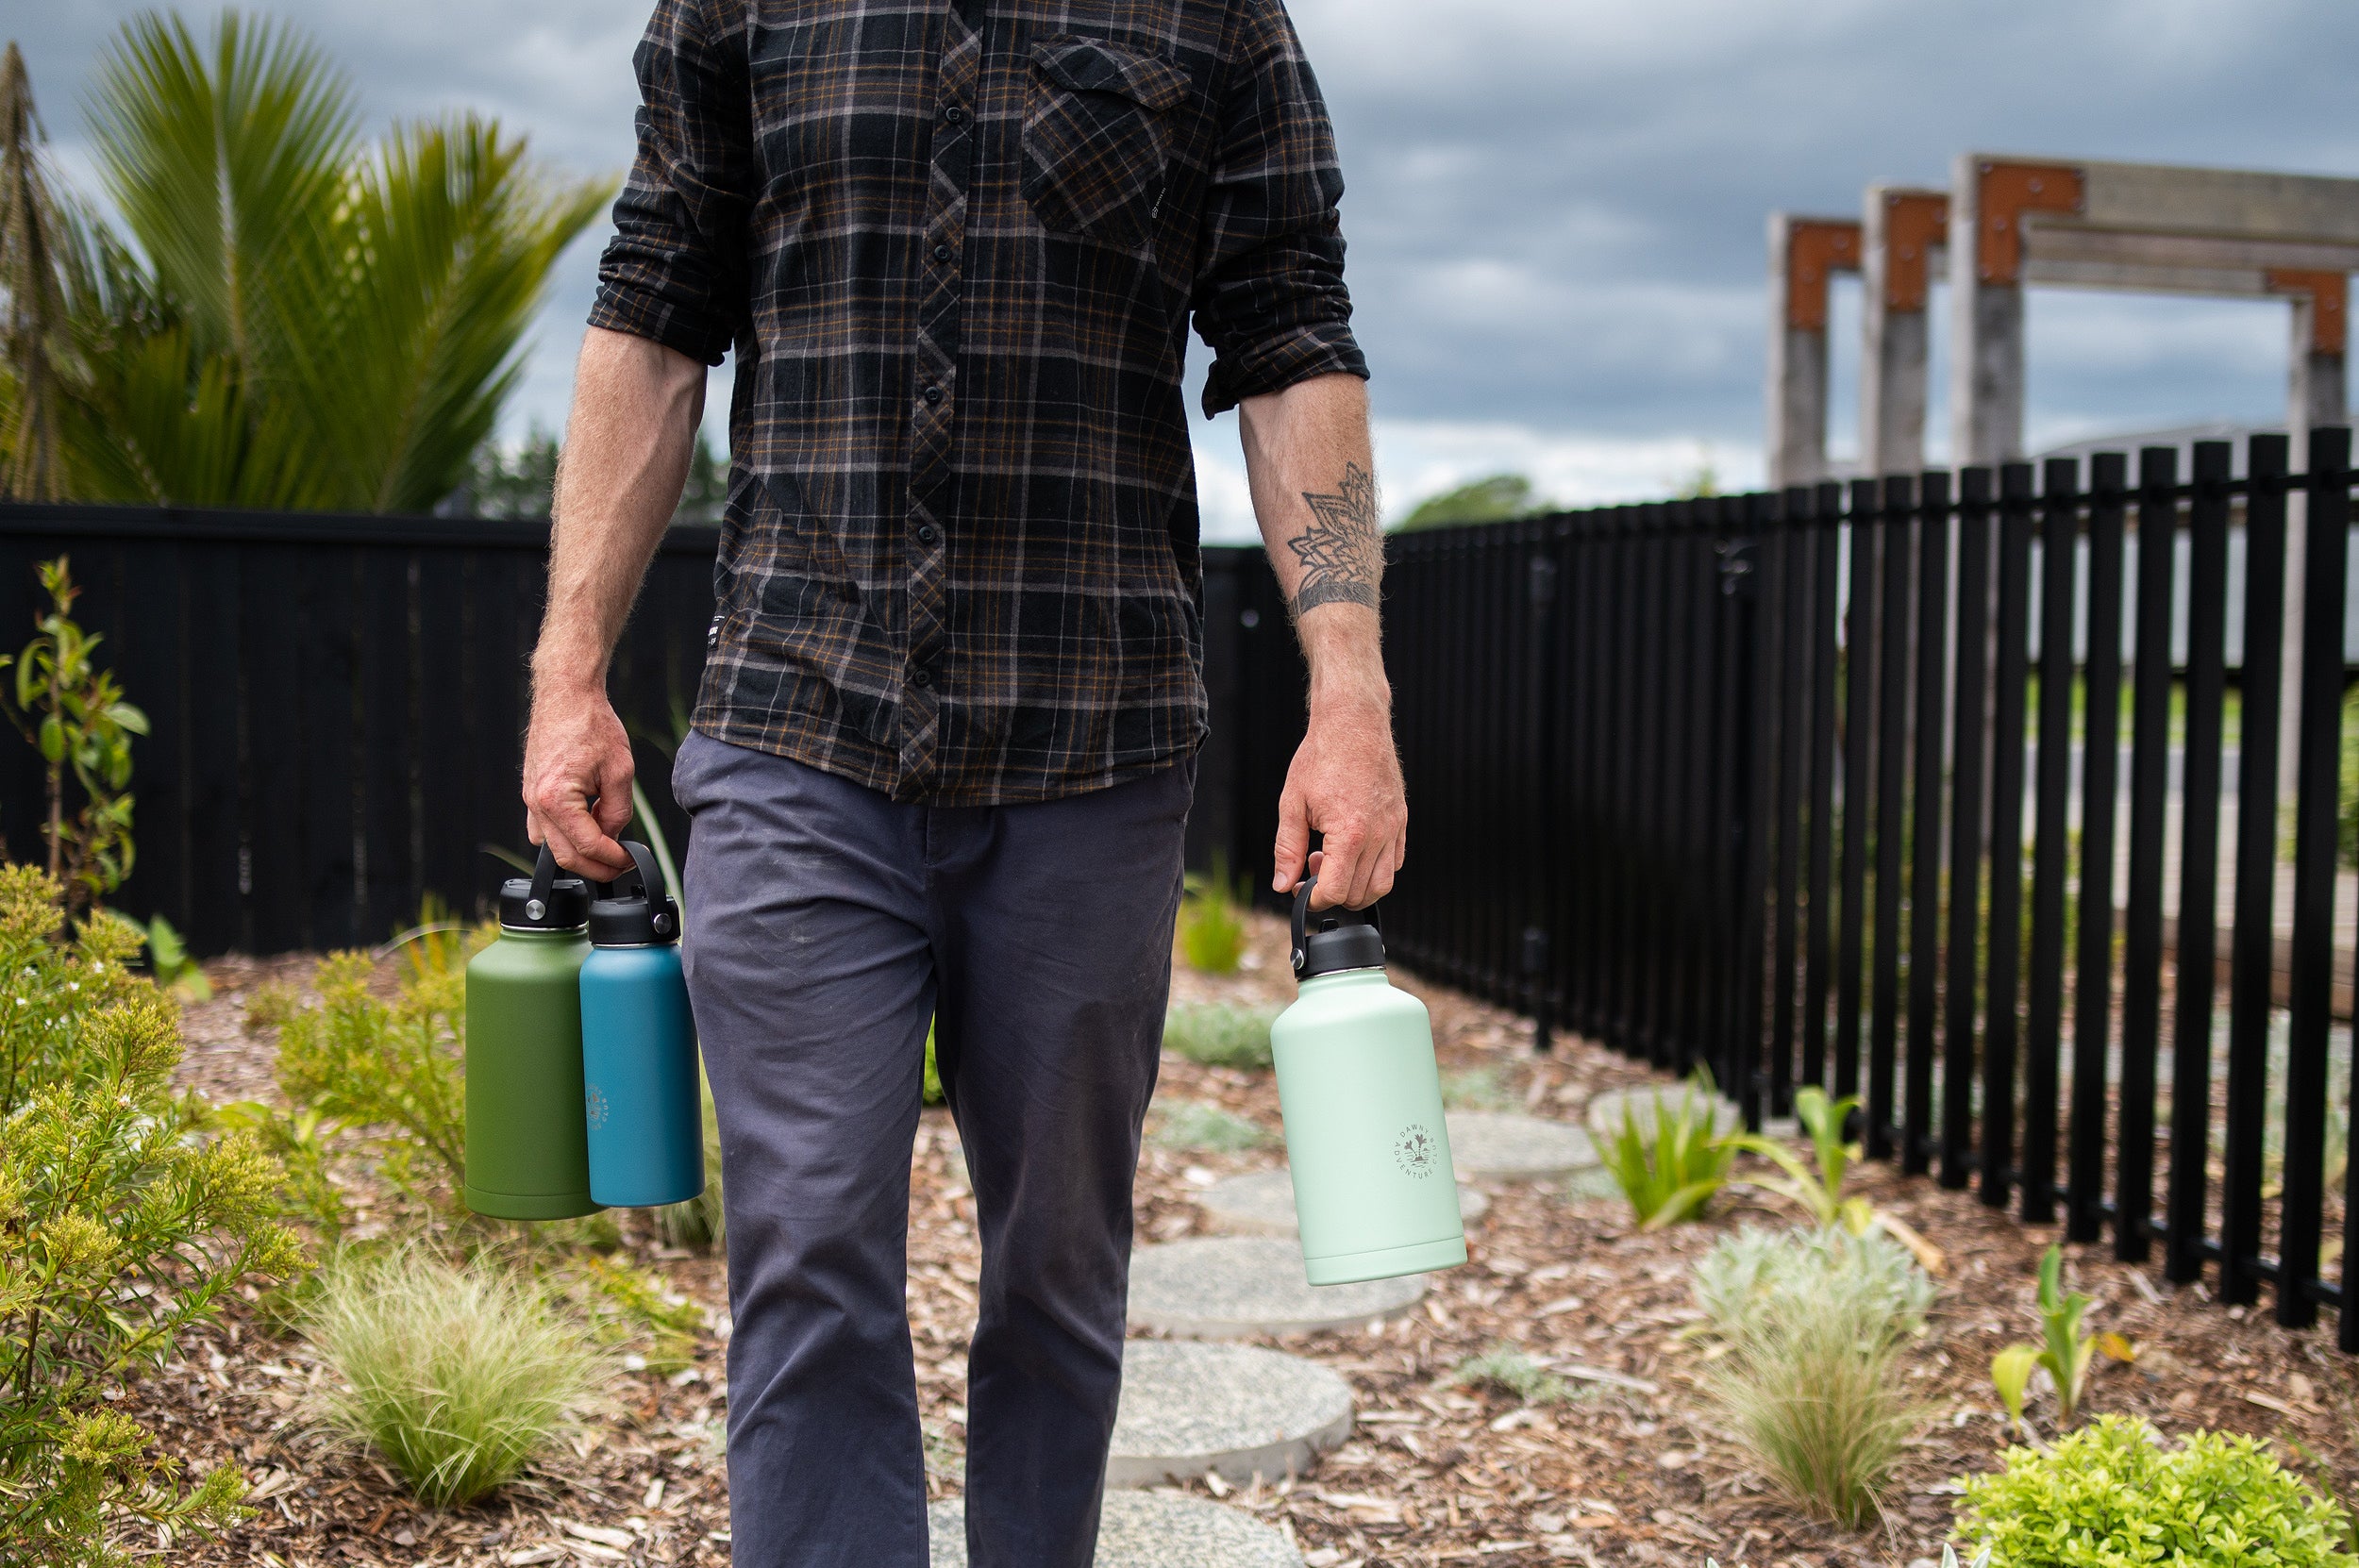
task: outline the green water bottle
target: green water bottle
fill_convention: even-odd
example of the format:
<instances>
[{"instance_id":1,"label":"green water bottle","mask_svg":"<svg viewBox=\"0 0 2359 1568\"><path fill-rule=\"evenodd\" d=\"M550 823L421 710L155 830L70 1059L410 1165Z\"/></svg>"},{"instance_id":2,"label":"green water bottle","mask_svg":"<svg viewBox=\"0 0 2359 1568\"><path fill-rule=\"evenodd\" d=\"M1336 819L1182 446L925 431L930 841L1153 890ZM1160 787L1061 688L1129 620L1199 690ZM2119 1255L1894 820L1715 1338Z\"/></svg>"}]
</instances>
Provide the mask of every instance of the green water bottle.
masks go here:
<instances>
[{"instance_id":1,"label":"green water bottle","mask_svg":"<svg viewBox=\"0 0 2359 1568\"><path fill-rule=\"evenodd\" d=\"M508 878L499 897L500 938L471 959L466 979L467 1034L465 1071L466 1158L464 1199L473 1211L508 1220L551 1220L589 1214L603 1207L590 1196L578 972L592 950L586 930L592 894L582 877L559 873L553 855L544 844L532 878Z\"/></svg>"},{"instance_id":2,"label":"green water bottle","mask_svg":"<svg viewBox=\"0 0 2359 1568\"><path fill-rule=\"evenodd\" d=\"M1314 876L1300 883L1294 899L1292 960L1300 994L1272 1026L1272 1042L1307 1282L1328 1286L1461 1265L1467 1258L1428 1012L1423 1003L1388 984L1376 910L1308 909Z\"/></svg>"}]
</instances>

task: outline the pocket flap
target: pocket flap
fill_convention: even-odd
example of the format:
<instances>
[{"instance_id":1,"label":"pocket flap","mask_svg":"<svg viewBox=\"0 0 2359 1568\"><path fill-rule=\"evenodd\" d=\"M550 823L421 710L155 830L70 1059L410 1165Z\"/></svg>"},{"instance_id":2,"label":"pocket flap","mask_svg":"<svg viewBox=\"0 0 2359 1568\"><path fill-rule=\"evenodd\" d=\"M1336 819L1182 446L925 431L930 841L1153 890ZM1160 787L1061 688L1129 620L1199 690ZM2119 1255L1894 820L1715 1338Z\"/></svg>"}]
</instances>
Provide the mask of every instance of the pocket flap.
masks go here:
<instances>
[{"instance_id":1,"label":"pocket flap","mask_svg":"<svg viewBox=\"0 0 2359 1568\"><path fill-rule=\"evenodd\" d=\"M1175 108L1187 97L1188 79L1184 72L1166 59L1096 39L1059 35L1035 42L1030 50L1032 61L1048 79L1070 91L1112 92L1129 99L1158 113Z\"/></svg>"}]
</instances>

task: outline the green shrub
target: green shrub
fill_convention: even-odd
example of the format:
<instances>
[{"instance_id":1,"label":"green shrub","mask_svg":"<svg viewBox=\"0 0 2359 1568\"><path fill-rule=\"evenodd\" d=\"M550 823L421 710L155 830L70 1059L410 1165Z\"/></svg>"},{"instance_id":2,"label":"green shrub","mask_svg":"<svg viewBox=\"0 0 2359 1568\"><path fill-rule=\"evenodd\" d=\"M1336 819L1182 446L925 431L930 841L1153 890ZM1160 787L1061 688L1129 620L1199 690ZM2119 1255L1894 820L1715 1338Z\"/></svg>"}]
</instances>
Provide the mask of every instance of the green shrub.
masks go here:
<instances>
[{"instance_id":1,"label":"green shrub","mask_svg":"<svg viewBox=\"0 0 2359 1568\"><path fill-rule=\"evenodd\" d=\"M1708 1287L1698 1270L1698 1294L1723 1338L1724 1354L1707 1376L1706 1387L1736 1435L1766 1473L1807 1507L1853 1528L1877 1516L1882 1488L1920 1414L1902 1392L1899 1363L1908 1313L1894 1310L1889 1266L1858 1261L1881 1237L1832 1237L1824 1231L1798 1250L1766 1242L1751 1243L1760 1265L1750 1271L1715 1248L1725 1273Z\"/></svg>"},{"instance_id":2,"label":"green shrub","mask_svg":"<svg viewBox=\"0 0 2359 1568\"><path fill-rule=\"evenodd\" d=\"M180 1053L176 1009L125 967L142 943L139 929L109 914L93 914L70 942L60 942L63 889L31 866L0 866L0 1561L70 1565L124 1564L107 1536L138 1525L168 1544L177 1530L221 1528L242 1516L243 1476L230 1465L186 1483L177 1461L152 1452L150 1433L110 1404L122 1387L176 1356L187 1332L213 1320L226 1294L249 1279L286 1277L305 1266L293 1235L268 1218L279 1171L247 1133L207 1137L170 1086Z\"/></svg>"},{"instance_id":3,"label":"green shrub","mask_svg":"<svg viewBox=\"0 0 2359 1568\"><path fill-rule=\"evenodd\" d=\"M1495 1067L1479 1065L1474 1067L1446 1071L1441 1076L1441 1090L1446 1108L1452 1110L1493 1111L1511 1109L1516 1100Z\"/></svg>"},{"instance_id":4,"label":"green shrub","mask_svg":"<svg viewBox=\"0 0 2359 1568\"><path fill-rule=\"evenodd\" d=\"M412 1247L365 1259L349 1259L327 1273L304 1326L337 1382L320 1397L318 1414L330 1428L380 1452L423 1501L437 1507L465 1505L510 1480L567 1426L572 1409L593 1393L598 1363L583 1331L552 1304L529 1277L484 1258L462 1266Z\"/></svg>"},{"instance_id":5,"label":"green shrub","mask_svg":"<svg viewBox=\"0 0 2359 1568\"><path fill-rule=\"evenodd\" d=\"M2257 1440L2200 1430L2173 1450L2143 1421L2109 1415L2059 1439L2051 1448L2010 1447L2000 1472L1965 1476L1958 1539L1989 1551L1992 1568L2046 1568L2051 1564L2108 1568L2165 1562L2183 1568L2350 1568L2359 1560L2338 1547L2347 1525L2342 1511L2276 1462Z\"/></svg>"},{"instance_id":6,"label":"green shrub","mask_svg":"<svg viewBox=\"0 0 2359 1568\"><path fill-rule=\"evenodd\" d=\"M1545 1405L1562 1402L1569 1393L1564 1381L1511 1341L1495 1342L1483 1353L1462 1360L1446 1381L1452 1386L1488 1388L1512 1395L1529 1405Z\"/></svg>"},{"instance_id":7,"label":"green shrub","mask_svg":"<svg viewBox=\"0 0 2359 1568\"><path fill-rule=\"evenodd\" d=\"M1815 1230L1768 1231L1748 1226L1721 1237L1693 1269L1693 1294L1708 1322L1719 1333L1735 1334L1769 1296L1803 1293L1821 1294L1865 1317L1888 1322L1899 1334L1912 1334L1922 1325L1936 1291L1932 1281L1900 1245L1877 1231L1855 1237L1837 1226Z\"/></svg>"},{"instance_id":8,"label":"green shrub","mask_svg":"<svg viewBox=\"0 0 2359 1568\"><path fill-rule=\"evenodd\" d=\"M1148 1136L1153 1143L1168 1148L1226 1153L1241 1153L1271 1145L1277 1141L1263 1128L1213 1104L1191 1100L1178 1100L1158 1106Z\"/></svg>"},{"instance_id":9,"label":"green shrub","mask_svg":"<svg viewBox=\"0 0 2359 1568\"><path fill-rule=\"evenodd\" d=\"M1168 1010L1163 1046L1188 1059L1205 1065L1251 1070L1265 1070L1272 1064L1270 1026L1275 1015L1266 1010L1238 1007L1223 1002L1178 1004Z\"/></svg>"},{"instance_id":10,"label":"green shrub","mask_svg":"<svg viewBox=\"0 0 2359 1568\"><path fill-rule=\"evenodd\" d=\"M1185 878L1183 897L1179 916L1180 944L1189 966L1202 973L1227 974L1237 970L1248 939L1244 901L1230 881L1225 855L1216 853L1210 876L1190 875Z\"/></svg>"},{"instance_id":11,"label":"green shrub","mask_svg":"<svg viewBox=\"0 0 2359 1568\"><path fill-rule=\"evenodd\" d=\"M1626 1106L1621 1128L1605 1153L1605 1165L1631 1206L1642 1230L1652 1230L1698 1215L1723 1184L1736 1154L1715 1137L1716 1112L1707 1079L1703 1103L1698 1107L1697 1085L1682 1085L1676 1109L1661 1090L1653 1097L1653 1126L1644 1127L1633 1106Z\"/></svg>"},{"instance_id":12,"label":"green shrub","mask_svg":"<svg viewBox=\"0 0 2359 1568\"><path fill-rule=\"evenodd\" d=\"M134 863L131 738L148 733L148 720L93 657L102 638L86 633L71 615L79 592L71 580L68 557L39 564L37 574L52 608L36 621L38 635L16 656L0 655L0 674L13 669L14 680L0 690L0 709L44 761L45 809L42 819L48 874L61 884L68 912L78 916L128 877Z\"/></svg>"}]
</instances>

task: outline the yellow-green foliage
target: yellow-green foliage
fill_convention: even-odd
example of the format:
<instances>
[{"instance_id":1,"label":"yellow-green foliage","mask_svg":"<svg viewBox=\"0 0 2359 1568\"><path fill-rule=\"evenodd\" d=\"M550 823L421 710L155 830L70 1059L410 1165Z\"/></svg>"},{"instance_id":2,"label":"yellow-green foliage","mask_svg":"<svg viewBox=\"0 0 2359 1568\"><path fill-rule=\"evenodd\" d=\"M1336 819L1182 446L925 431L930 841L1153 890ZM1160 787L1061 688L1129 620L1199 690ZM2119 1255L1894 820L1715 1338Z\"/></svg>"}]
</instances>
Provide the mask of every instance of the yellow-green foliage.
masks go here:
<instances>
[{"instance_id":1,"label":"yellow-green foliage","mask_svg":"<svg viewBox=\"0 0 2359 1568\"><path fill-rule=\"evenodd\" d=\"M2093 1299L2079 1292L2066 1293L2062 1286L2063 1251L2060 1244L2051 1244L2043 1255L2038 1276L2037 1305L2043 1330L2042 1345L2009 1345L1993 1359L1993 1378L2011 1418L2020 1426L2024 1419L2025 1398L2031 1374L2035 1368L2047 1370L2059 1402L2059 1426L2070 1426L2077 1418L2097 1348L2096 1337L2081 1333L2083 1317Z\"/></svg>"},{"instance_id":2,"label":"yellow-green foliage","mask_svg":"<svg viewBox=\"0 0 2359 1568\"><path fill-rule=\"evenodd\" d=\"M598 1361L582 1329L528 1277L486 1255L461 1266L417 1248L406 1248L328 1270L304 1327L336 1377L318 1412L334 1429L380 1452L422 1499L434 1507L465 1505L513 1478L566 1426L571 1410L593 1392Z\"/></svg>"},{"instance_id":3,"label":"yellow-green foliage","mask_svg":"<svg viewBox=\"0 0 2359 1568\"><path fill-rule=\"evenodd\" d=\"M465 1020L463 962L446 960L413 963L391 1001L372 991L373 961L365 953L346 951L322 960L315 980L319 1003L292 1010L282 1021L277 1073L279 1087L291 1105L312 1111L376 1159L378 1171L397 1192L455 1212L464 1170L464 1103L462 1059Z\"/></svg>"},{"instance_id":4,"label":"yellow-green foliage","mask_svg":"<svg viewBox=\"0 0 2359 1568\"><path fill-rule=\"evenodd\" d=\"M243 1481L233 1466L191 1480L108 1395L170 1358L183 1333L212 1319L224 1295L248 1277L284 1278L305 1266L293 1235L267 1218L279 1169L245 1133L206 1138L170 1089L180 1053L176 1009L126 968L142 939L130 923L99 913L61 943L61 888L33 867L0 867L0 1561L70 1565L127 1563L107 1534L138 1524L154 1532L218 1528L239 1518Z\"/></svg>"},{"instance_id":5,"label":"yellow-green foliage","mask_svg":"<svg viewBox=\"0 0 2359 1568\"><path fill-rule=\"evenodd\" d=\"M1237 970L1248 937L1243 903L1230 878L1225 856L1216 854L1210 876L1188 875L1179 919L1181 948L1190 966L1199 972L1225 974Z\"/></svg>"},{"instance_id":6,"label":"yellow-green foliage","mask_svg":"<svg viewBox=\"0 0 2359 1568\"><path fill-rule=\"evenodd\" d=\"M2248 1437L2200 1431L2173 1450L2143 1421L2107 1415L2044 1448L2010 1447L2000 1472L1964 1476L1958 1538L1987 1552L1992 1568L2045 1568L2053 1563L2083 1568L2122 1568L2167 1563L2179 1568L2353 1568L2359 1559L2339 1548L2348 1524L2342 1511L2276 1462L2259 1442Z\"/></svg>"},{"instance_id":7,"label":"yellow-green foliage","mask_svg":"<svg viewBox=\"0 0 2359 1568\"><path fill-rule=\"evenodd\" d=\"M1199 1064L1246 1070L1264 1070L1272 1065L1271 1026L1275 1016L1271 1011L1234 1006L1226 1002L1180 1003L1168 1009L1163 1042L1163 1047Z\"/></svg>"},{"instance_id":8,"label":"yellow-green foliage","mask_svg":"<svg viewBox=\"0 0 2359 1568\"><path fill-rule=\"evenodd\" d=\"M1605 1165L1631 1207L1642 1230L1653 1230L1698 1215L1723 1184L1735 1158L1735 1150L1715 1139L1715 1108L1706 1078L1703 1104L1698 1105L1696 1084L1681 1085L1676 1106L1661 1089L1654 1093L1652 1126L1643 1123L1634 1104L1625 1107L1622 1126L1605 1153Z\"/></svg>"}]
</instances>

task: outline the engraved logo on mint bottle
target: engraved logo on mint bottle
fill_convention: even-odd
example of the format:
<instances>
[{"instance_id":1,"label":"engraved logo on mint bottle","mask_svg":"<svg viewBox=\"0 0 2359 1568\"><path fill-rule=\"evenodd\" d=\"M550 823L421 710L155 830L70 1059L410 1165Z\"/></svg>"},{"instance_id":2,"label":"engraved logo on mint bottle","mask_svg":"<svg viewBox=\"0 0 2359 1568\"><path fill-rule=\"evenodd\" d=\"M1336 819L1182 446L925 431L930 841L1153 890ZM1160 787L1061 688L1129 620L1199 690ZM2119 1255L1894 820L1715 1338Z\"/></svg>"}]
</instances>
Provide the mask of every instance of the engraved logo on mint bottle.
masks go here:
<instances>
[{"instance_id":1,"label":"engraved logo on mint bottle","mask_svg":"<svg viewBox=\"0 0 2359 1568\"><path fill-rule=\"evenodd\" d=\"M1423 1125L1413 1123L1403 1129L1397 1139L1394 1147L1396 1162L1403 1173L1414 1178L1424 1178L1432 1175L1436 1162L1436 1144L1432 1134Z\"/></svg>"}]
</instances>

